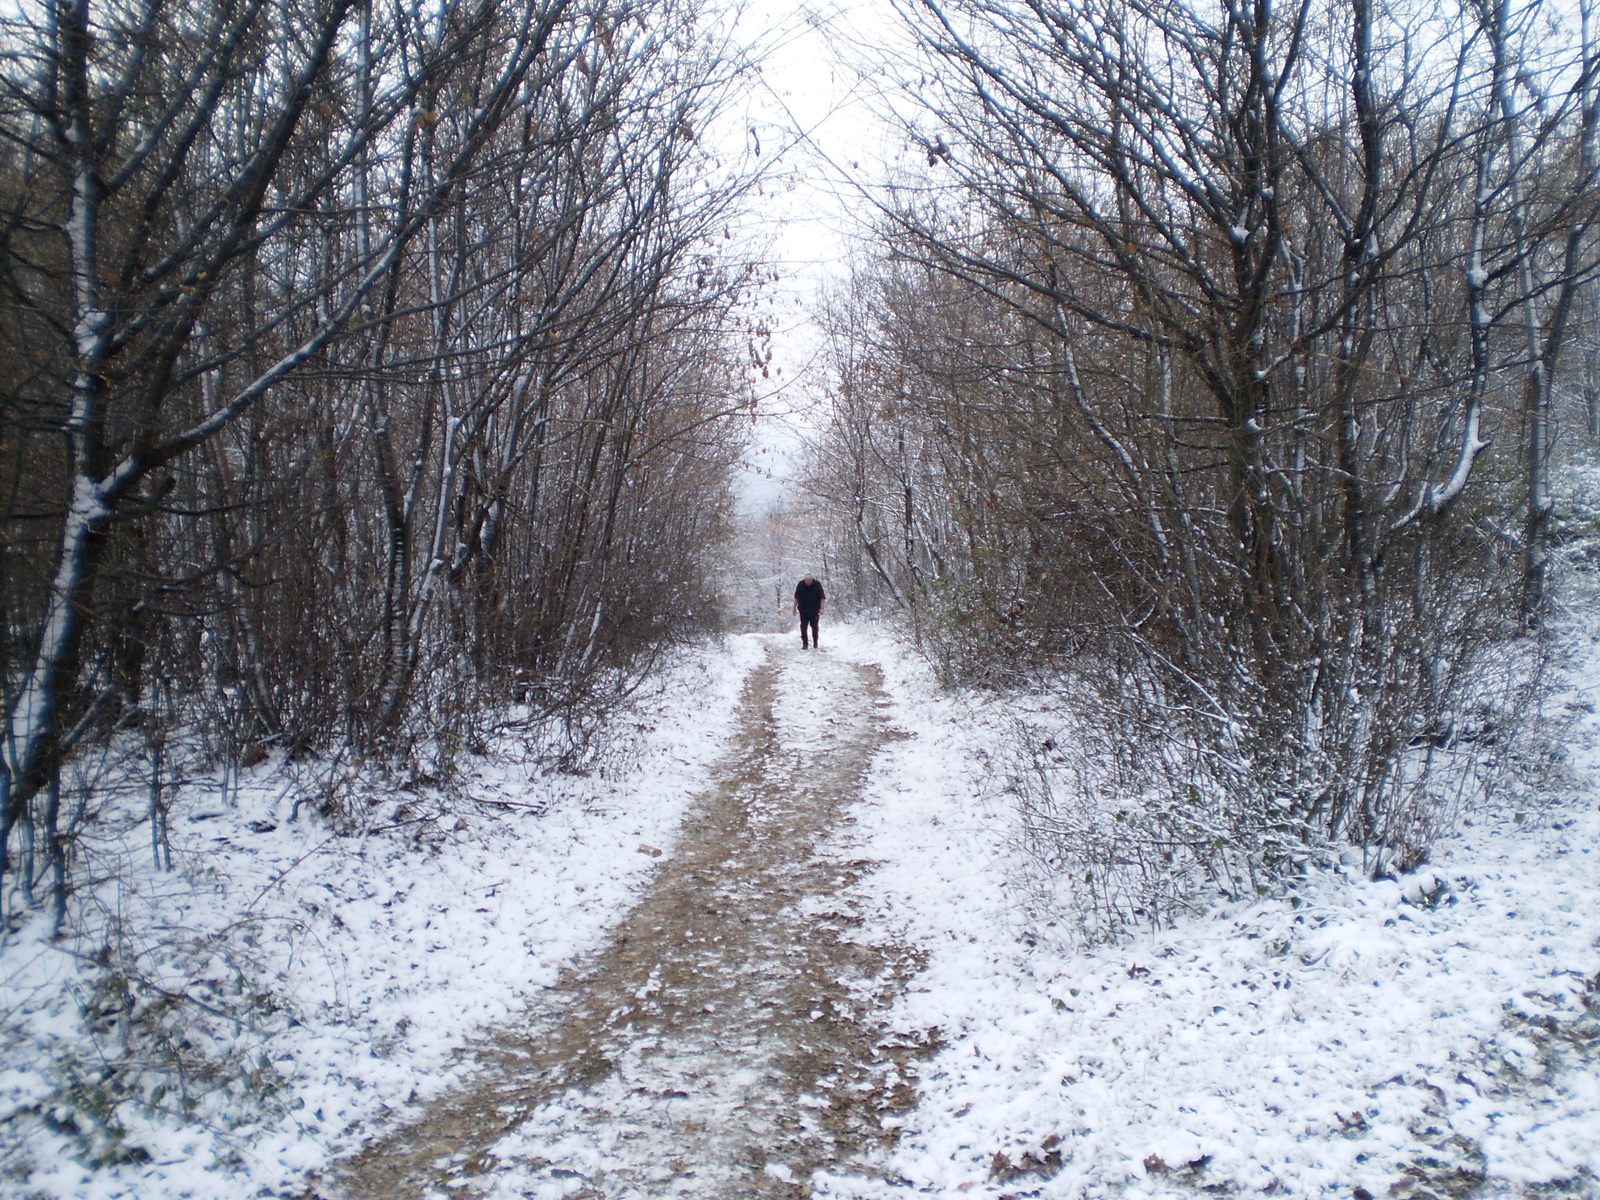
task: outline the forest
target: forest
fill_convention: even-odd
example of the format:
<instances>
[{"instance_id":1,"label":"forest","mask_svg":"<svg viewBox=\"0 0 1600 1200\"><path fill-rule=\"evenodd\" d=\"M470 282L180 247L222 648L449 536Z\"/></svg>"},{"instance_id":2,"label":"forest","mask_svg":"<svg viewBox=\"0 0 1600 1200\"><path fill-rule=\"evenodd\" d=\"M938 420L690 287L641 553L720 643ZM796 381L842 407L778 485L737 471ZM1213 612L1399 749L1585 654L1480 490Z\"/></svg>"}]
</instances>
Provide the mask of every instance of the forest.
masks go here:
<instances>
[{"instance_id":1,"label":"forest","mask_svg":"<svg viewBox=\"0 0 1600 1200\"><path fill-rule=\"evenodd\" d=\"M715 627L711 556L683 558L683 546L716 545L728 513L727 478L751 399L734 347L755 266L727 247L748 178L719 167L694 133L727 99L743 68L734 50L701 41L693 11L493 5L158 4L121 6L54 6L11 23L7 87L4 668L7 733L0 838L25 899L46 878L62 921L71 830L61 816L64 778L96 742L146 759L152 820L159 826L164 748L176 732L226 763L344 747L417 771L511 704L580 719L672 642Z\"/></svg>"},{"instance_id":2,"label":"forest","mask_svg":"<svg viewBox=\"0 0 1600 1200\"><path fill-rule=\"evenodd\" d=\"M1070 750L1042 750L1026 804L1045 858L1095 869L1091 903L1105 922L1157 915L1205 879L1249 886L1294 872L1327 845L1356 844L1376 875L1422 863L1455 791L1484 789L1515 760L1502 744L1535 725L1558 543L1550 473L1600 437L1594 297L1599 62L1591 23L1554 35L1541 5L1387 6L1348 4L920 4L906 9L926 58L922 143L932 184L906 179L886 190L877 244L829 308L830 406L804 478L831 531L828 559L858 597L905 612L949 675L999 685L1040 682L1105 733Z\"/></svg>"},{"instance_id":3,"label":"forest","mask_svg":"<svg viewBox=\"0 0 1600 1200\"><path fill-rule=\"evenodd\" d=\"M925 919L1064 957L995 976L1062 979L1122 952L1135 982L1158 946L1200 945L1313 895L1337 925L1383 886L1419 912L1467 895L1465 829L1563 830L1589 814L1587 659L1600 505L1600 10L1539 0L901 0L784 17L836 43L892 154L846 172L811 131L752 116L792 35L752 36L747 10L664 0L25 0L0 15L0 963L5 965L0 1194L433 1196L423 1152L475 1163L469 1196L874 1196L860 1180L921 1179L936 1194L1090 1196L1138 1177L1158 1195L1198 1195L1223 1150L1080 1149L1056 1128L994 1134L966 1184L895 1148L945 1145L930 1113L958 1008L911 1028L909 980L961 975L906 931ZM818 1059L869 1062L825 1137L792 1113L849 1071L774 1066L749 1131L796 1130L782 1153L714 1139L678 1153L666 1178L613 1164L557 1167L551 1096L608 1130L665 1119L609 1100L591 1065L537 1095L467 1044L526 1026L526 1061L580 1038L614 1068L617 1013L666 1004L664 1043L722 1045L683 1015L848 974L855 998L792 1002L840 1026ZM870 952L801 924L778 959L751 959L712 1000L692 990L716 971L637 914L722 906L743 889L810 899L734 919L714 940L856 905L878 914ZM773 319L785 265L764 209L827 174L854 222L799 326ZM1535 1168L1460 1124L1464 1184L1445 1192L1414 1122L1388 1170L1416 1195L1508 1195L1512 1176L1588 1196L1600 1161L1569 1147ZM1537 1042L1544 1080L1589 1073L1598 964L1582 950L1543 1025L1507 1000L1501 1025ZM1229 1167L1228 1191L1371 1196L1362 1156L1343 1168ZM490 1109L480 1078L527 1102L494 1151L523 1175L483 1168L488 1142L437 1143L442 1103L469 1129ZM793 659L789 588L813 571L827 584L822 657ZM800 445L770 500L751 500L751 456L776 425ZM942 821L988 831L896 890ZM405 943L437 919L440 957L483 946L424 985ZM577 979L590 991L547 1028L515 1015ZM314 1039L361 1026L389 997L407 1001L319 1066ZM752 1033L748 1046L809 1045L799 1024ZM488 873L519 879L462 926ZM855 817L890 793L914 797L901 817ZM358 1057L411 1062L364 1084ZM786 382L773 354L816 344ZM666 935L653 975L627 955ZM937 745L927 775L897 738ZM688 1103L698 1083L635 1088ZM1593 1120L1568 1087L1561 1121ZM1592 900L1566 926L1597 934Z\"/></svg>"}]
</instances>

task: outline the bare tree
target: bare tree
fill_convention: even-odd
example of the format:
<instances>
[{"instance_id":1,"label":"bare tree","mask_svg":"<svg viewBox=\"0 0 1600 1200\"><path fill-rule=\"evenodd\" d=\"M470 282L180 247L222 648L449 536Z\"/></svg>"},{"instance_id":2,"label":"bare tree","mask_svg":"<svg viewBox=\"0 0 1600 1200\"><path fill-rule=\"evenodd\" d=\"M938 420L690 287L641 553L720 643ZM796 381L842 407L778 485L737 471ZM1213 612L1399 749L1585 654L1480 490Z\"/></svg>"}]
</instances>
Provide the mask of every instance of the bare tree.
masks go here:
<instances>
[{"instance_id":1,"label":"bare tree","mask_svg":"<svg viewBox=\"0 0 1600 1200\"><path fill-rule=\"evenodd\" d=\"M878 495L894 491L883 427L942 448L919 456L933 482L925 490L968 536L962 565L945 570L946 628L990 651L967 660L1067 664L1099 712L1119 712L1127 762L1101 777L1114 810L1138 816L1155 849L1223 878L1292 865L1322 838L1351 838L1402 867L1426 853L1437 798L1431 751L1476 737L1487 662L1542 598L1544 419L1571 306L1594 274L1596 191L1587 185L1593 89L1588 24L1578 49L1542 37L1537 13L1336 3L1188 5L1180 0L1064 6L928 2L904 8L923 46L929 179L911 181L884 205L886 257L859 306L872 313L839 377L866 391L838 405L835 439L874 438ZM1522 463L1524 520L1499 478ZM1245 871L1218 866L1222 846L1247 847ZM1508 544L1527 565L1508 573Z\"/></svg>"},{"instance_id":2,"label":"bare tree","mask_svg":"<svg viewBox=\"0 0 1600 1200\"><path fill-rule=\"evenodd\" d=\"M5 752L0 777L0 859L13 829L43 821L64 905L64 839L54 828L60 764L84 740L123 724L202 715L227 760L275 739L293 749L352 740L396 755L516 693L557 705L686 631L665 613L710 593L697 555L677 565L678 592L661 585L668 548L716 543L747 396L726 352L751 276L726 248L749 173L717 167L695 131L714 117L746 65L701 25L692 6L453 0L428 5L351 0L83 3L28 7L9 20L2 92L6 367ZM178 705L147 704L160 686Z\"/></svg>"}]
</instances>

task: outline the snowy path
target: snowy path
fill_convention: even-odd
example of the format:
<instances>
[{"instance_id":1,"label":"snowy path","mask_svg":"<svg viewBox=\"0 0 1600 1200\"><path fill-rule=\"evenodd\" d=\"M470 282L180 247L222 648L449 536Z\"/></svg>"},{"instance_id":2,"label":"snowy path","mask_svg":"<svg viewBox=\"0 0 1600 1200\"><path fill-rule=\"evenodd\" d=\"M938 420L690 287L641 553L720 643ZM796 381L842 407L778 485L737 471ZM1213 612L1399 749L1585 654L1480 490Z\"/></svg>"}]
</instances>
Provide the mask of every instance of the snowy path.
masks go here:
<instances>
[{"instance_id":1,"label":"snowy path","mask_svg":"<svg viewBox=\"0 0 1600 1200\"><path fill-rule=\"evenodd\" d=\"M351 1198L693 1195L698 1198L807 1195L814 1169L869 1171L868 1157L887 1140L883 1118L915 1102L901 1071L927 1048L915 1039L891 1035L881 1019L919 963L907 949L853 940L863 899L851 890L869 864L828 853L829 835L860 794L876 752L897 736L883 716L888 703L879 668L774 644L746 682L734 734L711 789L695 803L678 838L679 848L597 955L554 988L550 1004L479 1051L485 1069L467 1089L445 1097L346 1164L341 1187Z\"/></svg>"},{"instance_id":2,"label":"snowy path","mask_svg":"<svg viewBox=\"0 0 1600 1200\"><path fill-rule=\"evenodd\" d=\"M183 799L175 849L185 872L136 874L107 900L194 932L198 961L146 962L170 990L234 987L212 960L225 952L268 964L285 1005L270 1028L183 1025L183 1036L275 1066L276 1107L256 1117L217 1088L199 1120L165 1122L129 1101L129 1140L149 1158L90 1165L60 1130L14 1120L37 1164L24 1195L79 1200L197 1200L247 1194L350 1200L602 1200L740 1197L1195 1200L1198 1196L1600 1198L1600 685L1600 636L1574 651L1566 775L1464 818L1419 875L1372 881L1356 866L1313 872L1284 893L1208 903L1170 928L1079 946L1025 888L1005 777L1015 739L1071 736L1031 697L944 691L918 656L879 632L831 626L821 655L755 634L689 661L632 715L639 756L595 777L549 776L508 755L472 759L450 797L375 794L380 830L356 839L289 816L283 778L265 763L228 809L199 781ZM86 963L43 938L10 953L0 1025L12 1061L82 1060L112 1043L68 1040L93 977ZM52 1096L53 1078L0 1069L0 1116ZM141 861L144 829L133 812L125 861Z\"/></svg>"}]
</instances>

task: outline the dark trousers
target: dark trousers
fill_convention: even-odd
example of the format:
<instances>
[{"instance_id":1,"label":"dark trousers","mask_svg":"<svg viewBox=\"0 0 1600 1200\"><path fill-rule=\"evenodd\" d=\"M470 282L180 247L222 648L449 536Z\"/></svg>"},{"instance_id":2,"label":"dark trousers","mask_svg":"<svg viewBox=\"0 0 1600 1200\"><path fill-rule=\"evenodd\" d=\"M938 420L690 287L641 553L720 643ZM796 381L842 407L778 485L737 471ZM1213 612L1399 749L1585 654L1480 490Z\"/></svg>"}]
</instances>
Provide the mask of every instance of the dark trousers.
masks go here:
<instances>
[{"instance_id":1,"label":"dark trousers","mask_svg":"<svg viewBox=\"0 0 1600 1200\"><path fill-rule=\"evenodd\" d=\"M807 631L809 625L810 637L810 645L815 646L818 642L817 632L818 628L819 613L813 612L809 613L801 611L800 615L802 644L804 649L807 645Z\"/></svg>"}]
</instances>

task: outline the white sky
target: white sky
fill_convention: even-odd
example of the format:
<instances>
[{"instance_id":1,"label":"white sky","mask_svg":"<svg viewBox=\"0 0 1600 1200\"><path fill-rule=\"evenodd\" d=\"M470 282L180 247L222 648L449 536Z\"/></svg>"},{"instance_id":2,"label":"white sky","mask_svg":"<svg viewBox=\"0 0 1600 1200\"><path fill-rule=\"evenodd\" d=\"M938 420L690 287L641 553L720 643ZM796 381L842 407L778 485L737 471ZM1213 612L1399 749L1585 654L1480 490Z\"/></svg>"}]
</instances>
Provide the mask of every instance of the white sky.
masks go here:
<instances>
[{"instance_id":1,"label":"white sky","mask_svg":"<svg viewBox=\"0 0 1600 1200\"><path fill-rule=\"evenodd\" d=\"M758 512L777 500L808 410L820 394L823 381L816 360L821 334L813 319L821 289L846 277L853 239L860 234L866 205L853 183L883 179L888 166L905 148L904 138L878 112L876 78L863 78L861 67L873 51L901 38L899 21L887 0L828 0L818 4L781 0L751 0L737 24L750 43L764 48L761 82L749 95L742 125L760 139L763 155L782 154L771 181L762 188L757 213L773 243L769 259L781 277L769 296L774 342L770 399L743 483L743 506Z\"/></svg>"}]
</instances>

